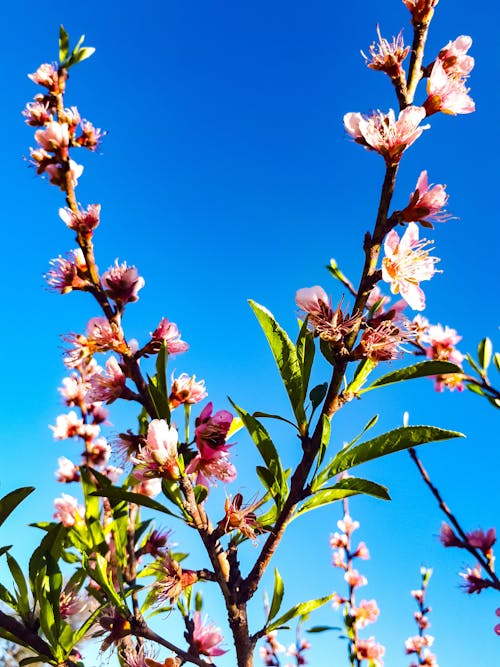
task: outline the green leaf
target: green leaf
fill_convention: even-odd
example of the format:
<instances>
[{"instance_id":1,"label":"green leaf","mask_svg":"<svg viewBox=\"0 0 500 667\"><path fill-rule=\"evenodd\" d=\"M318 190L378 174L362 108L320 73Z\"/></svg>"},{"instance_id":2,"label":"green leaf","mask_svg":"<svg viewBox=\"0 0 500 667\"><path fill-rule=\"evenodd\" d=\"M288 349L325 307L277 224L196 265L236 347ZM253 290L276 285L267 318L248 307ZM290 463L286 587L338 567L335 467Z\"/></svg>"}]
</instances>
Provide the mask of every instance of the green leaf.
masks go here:
<instances>
[{"instance_id":1,"label":"green leaf","mask_svg":"<svg viewBox=\"0 0 500 667\"><path fill-rule=\"evenodd\" d=\"M162 343L156 359L156 370L157 386L160 391L168 398L167 385L166 370L168 359L168 353L167 342L162 339Z\"/></svg>"},{"instance_id":2,"label":"green leaf","mask_svg":"<svg viewBox=\"0 0 500 667\"><path fill-rule=\"evenodd\" d=\"M465 357L468 362L475 371L480 375L482 375L482 370L474 360L472 356L470 354L466 354Z\"/></svg>"},{"instance_id":3,"label":"green leaf","mask_svg":"<svg viewBox=\"0 0 500 667\"><path fill-rule=\"evenodd\" d=\"M424 377L454 373L461 373L462 369L455 364L445 361L424 361L408 367L391 372L379 378L369 386L361 390L361 393L383 386L385 386L399 382Z\"/></svg>"},{"instance_id":4,"label":"green leaf","mask_svg":"<svg viewBox=\"0 0 500 667\"><path fill-rule=\"evenodd\" d=\"M498 371L500 371L500 353L496 352L494 355L494 363Z\"/></svg>"},{"instance_id":5,"label":"green leaf","mask_svg":"<svg viewBox=\"0 0 500 667\"><path fill-rule=\"evenodd\" d=\"M335 365L335 357L329 344L324 339L320 338L319 345L320 343L320 350L326 360L333 366Z\"/></svg>"},{"instance_id":6,"label":"green leaf","mask_svg":"<svg viewBox=\"0 0 500 667\"><path fill-rule=\"evenodd\" d=\"M307 420L305 415L303 403L304 395L301 368L296 349L286 332L282 329L268 310L250 299L249 302L263 330L271 349L286 390L301 433L305 433L307 429Z\"/></svg>"},{"instance_id":7,"label":"green leaf","mask_svg":"<svg viewBox=\"0 0 500 667\"><path fill-rule=\"evenodd\" d=\"M301 515L308 511L324 505L329 504L353 495L365 494L386 500L391 500L386 487L373 482L359 478L345 478L347 479L341 480L331 487L321 489L315 493L312 497L304 502L298 510L297 515Z\"/></svg>"},{"instance_id":8,"label":"green leaf","mask_svg":"<svg viewBox=\"0 0 500 667\"><path fill-rule=\"evenodd\" d=\"M319 633L332 630L339 631L342 629L338 626L331 626L321 625L319 626L314 626L306 630L306 632L311 633Z\"/></svg>"},{"instance_id":9,"label":"green leaf","mask_svg":"<svg viewBox=\"0 0 500 667\"><path fill-rule=\"evenodd\" d=\"M266 633L278 628L294 617L300 616L307 614L328 602L332 599L333 595L331 595L324 597L297 604L276 620L265 628Z\"/></svg>"},{"instance_id":10,"label":"green leaf","mask_svg":"<svg viewBox=\"0 0 500 667\"><path fill-rule=\"evenodd\" d=\"M10 592L4 585L0 583L0 600L1 600L15 610L17 610L16 600Z\"/></svg>"},{"instance_id":11,"label":"green leaf","mask_svg":"<svg viewBox=\"0 0 500 667\"><path fill-rule=\"evenodd\" d=\"M108 488L94 491L91 495L105 497L116 500L121 500L149 508L177 518L182 518L172 512L165 506L153 499L147 496L129 491L126 490L120 487L110 487Z\"/></svg>"},{"instance_id":12,"label":"green leaf","mask_svg":"<svg viewBox=\"0 0 500 667\"><path fill-rule=\"evenodd\" d=\"M268 621L271 621L276 615L278 613L281 606L284 593L284 584L280 574L277 568L275 568L274 573L274 586L273 595L270 608L269 610Z\"/></svg>"},{"instance_id":13,"label":"green leaf","mask_svg":"<svg viewBox=\"0 0 500 667\"><path fill-rule=\"evenodd\" d=\"M460 437L465 437L462 433L431 426L410 426L408 427L401 427L349 449L340 451L332 461L332 473L336 474L373 459L392 453L430 442L435 442Z\"/></svg>"},{"instance_id":14,"label":"green leaf","mask_svg":"<svg viewBox=\"0 0 500 667\"><path fill-rule=\"evenodd\" d=\"M309 398L311 402L313 411L314 412L321 404L327 393L328 389L328 384L326 382L315 386L311 391L309 395Z\"/></svg>"},{"instance_id":15,"label":"green leaf","mask_svg":"<svg viewBox=\"0 0 500 667\"><path fill-rule=\"evenodd\" d=\"M376 367L378 363L368 359L363 359L357 366L352 380L345 390L345 394L352 394L357 395L362 393L362 388L371 373Z\"/></svg>"},{"instance_id":16,"label":"green leaf","mask_svg":"<svg viewBox=\"0 0 500 667\"><path fill-rule=\"evenodd\" d=\"M194 489L194 494L196 502L198 505L204 502L206 499L208 495L208 489L203 485L196 485Z\"/></svg>"},{"instance_id":17,"label":"green leaf","mask_svg":"<svg viewBox=\"0 0 500 667\"><path fill-rule=\"evenodd\" d=\"M0 499L0 525L2 525L15 508L29 495L34 491L34 487L21 487L9 493Z\"/></svg>"},{"instance_id":18,"label":"green leaf","mask_svg":"<svg viewBox=\"0 0 500 667\"><path fill-rule=\"evenodd\" d=\"M279 415L260 411L256 411L251 415L256 418L268 418L277 420L282 421L289 424L297 430L296 424L285 418ZM239 421L243 422L241 419Z\"/></svg>"},{"instance_id":19,"label":"green leaf","mask_svg":"<svg viewBox=\"0 0 500 667\"><path fill-rule=\"evenodd\" d=\"M75 65L92 56L95 51L95 47L84 47L78 50L79 51L74 50L66 65L67 68L71 67Z\"/></svg>"},{"instance_id":20,"label":"green leaf","mask_svg":"<svg viewBox=\"0 0 500 667\"><path fill-rule=\"evenodd\" d=\"M484 372L489 366L491 362L493 352L491 340L487 337L483 338L478 345L478 359Z\"/></svg>"},{"instance_id":21,"label":"green leaf","mask_svg":"<svg viewBox=\"0 0 500 667\"><path fill-rule=\"evenodd\" d=\"M63 64L68 57L69 49L69 38L68 34L61 23L59 31L59 62L62 67Z\"/></svg>"},{"instance_id":22,"label":"green leaf","mask_svg":"<svg viewBox=\"0 0 500 667\"><path fill-rule=\"evenodd\" d=\"M0 547L0 556L1 556L7 552L11 549L13 545L5 545L7 546Z\"/></svg>"},{"instance_id":23,"label":"green leaf","mask_svg":"<svg viewBox=\"0 0 500 667\"><path fill-rule=\"evenodd\" d=\"M168 396L157 386L158 380L156 375L151 378L148 374L148 389L151 400L154 406L159 419L165 419L169 424L170 420L170 410L168 400Z\"/></svg>"},{"instance_id":24,"label":"green leaf","mask_svg":"<svg viewBox=\"0 0 500 667\"><path fill-rule=\"evenodd\" d=\"M315 352L315 347L313 334L308 328L308 321L307 317L301 325L301 326L296 344L297 357L299 362L302 379L302 387L303 391L302 400L304 402L307 393Z\"/></svg>"},{"instance_id":25,"label":"green leaf","mask_svg":"<svg viewBox=\"0 0 500 667\"><path fill-rule=\"evenodd\" d=\"M23 573L19 565L15 559L7 552L7 560L8 566L17 588L18 594L18 602L28 602L28 587Z\"/></svg>"},{"instance_id":26,"label":"green leaf","mask_svg":"<svg viewBox=\"0 0 500 667\"><path fill-rule=\"evenodd\" d=\"M264 478L260 477L271 492L276 502L282 503L288 492L288 488L285 475L278 452L272 440L264 426L254 417L231 401L231 403L238 413L249 433L264 461L269 472L269 476L264 473Z\"/></svg>"}]
</instances>

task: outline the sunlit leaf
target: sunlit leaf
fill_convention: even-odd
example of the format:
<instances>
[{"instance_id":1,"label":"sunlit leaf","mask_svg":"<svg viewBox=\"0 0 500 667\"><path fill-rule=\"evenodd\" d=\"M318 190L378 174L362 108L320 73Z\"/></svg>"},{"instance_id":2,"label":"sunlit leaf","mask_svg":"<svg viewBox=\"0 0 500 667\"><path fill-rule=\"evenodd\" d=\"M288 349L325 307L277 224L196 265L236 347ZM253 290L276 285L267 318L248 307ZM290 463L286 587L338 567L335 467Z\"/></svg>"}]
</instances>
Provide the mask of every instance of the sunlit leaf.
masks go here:
<instances>
[{"instance_id":1,"label":"sunlit leaf","mask_svg":"<svg viewBox=\"0 0 500 667\"><path fill-rule=\"evenodd\" d=\"M393 371L379 378L369 386L361 390L361 393L377 388L400 382L419 378L452 373L461 373L462 369L457 365L447 361L425 361L397 370Z\"/></svg>"}]
</instances>

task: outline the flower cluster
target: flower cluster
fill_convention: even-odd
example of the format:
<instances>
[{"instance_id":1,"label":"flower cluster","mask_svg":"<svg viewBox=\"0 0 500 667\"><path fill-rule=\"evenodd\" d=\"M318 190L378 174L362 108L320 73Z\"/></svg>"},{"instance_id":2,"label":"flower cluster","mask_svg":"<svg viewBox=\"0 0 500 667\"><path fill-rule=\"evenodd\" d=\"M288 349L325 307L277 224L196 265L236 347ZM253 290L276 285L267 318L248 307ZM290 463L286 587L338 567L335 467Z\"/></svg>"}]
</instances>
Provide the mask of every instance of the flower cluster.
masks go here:
<instances>
[{"instance_id":1,"label":"flower cluster","mask_svg":"<svg viewBox=\"0 0 500 667\"><path fill-rule=\"evenodd\" d=\"M423 105L428 116L440 111L451 115L471 113L475 111L475 103L468 94L470 90L464 85L474 65L474 59L466 54L472 44L472 39L468 36L461 36L452 42L451 41L441 50L432 67L427 84L427 98Z\"/></svg>"},{"instance_id":2,"label":"flower cluster","mask_svg":"<svg viewBox=\"0 0 500 667\"><path fill-rule=\"evenodd\" d=\"M430 667L438 667L436 656L428 650L434 641L434 637L425 632L430 626L428 615L431 609L426 603L425 599L428 583L432 574L432 570L422 566L421 571L421 588L410 592L418 605L418 611L414 612L414 616L418 629L418 634L408 638L405 643L405 650L406 654L415 656L418 662L412 662L409 667L417 667L421 666Z\"/></svg>"},{"instance_id":3,"label":"flower cluster","mask_svg":"<svg viewBox=\"0 0 500 667\"><path fill-rule=\"evenodd\" d=\"M61 107L63 93L65 89L67 74L65 70L52 64L43 64L29 77L33 82L46 88L48 92L35 95L34 102L28 104L23 112L27 125L40 128L34 133L38 146L31 150L31 158L39 174L47 174L51 183L58 186L63 190L67 189L69 182L74 189L83 171L83 166L69 158L69 147L82 147L95 151L105 133L93 126L89 121L81 119L76 107L65 109Z\"/></svg>"},{"instance_id":4,"label":"flower cluster","mask_svg":"<svg viewBox=\"0 0 500 667\"><path fill-rule=\"evenodd\" d=\"M466 572L461 574L464 580L464 589L468 594L479 593L485 589L492 587L500 590L500 584L495 576L491 576L494 571L494 564L495 558L493 550L493 546L496 541L496 530L492 528L485 532L481 528L464 534L461 537L457 536L449 524L444 521L441 527L440 538L441 543L446 547L455 547L465 549L472 553L476 553L476 556L488 570L488 574L485 576L482 570L481 563L478 562L473 568L467 568Z\"/></svg>"},{"instance_id":5,"label":"flower cluster","mask_svg":"<svg viewBox=\"0 0 500 667\"><path fill-rule=\"evenodd\" d=\"M456 330L440 324L434 325L430 325L427 319L421 315L417 315L413 321L413 325L416 337L416 341L421 347L427 358L433 360L448 361L461 367L464 357L462 353L454 346L461 340L461 336L457 334ZM452 391L456 389L461 392L464 388L463 382L464 376L462 373L450 373L443 375L439 375L435 377L435 390L441 392L446 388Z\"/></svg>"},{"instance_id":6,"label":"flower cluster","mask_svg":"<svg viewBox=\"0 0 500 667\"><path fill-rule=\"evenodd\" d=\"M356 546L352 545L352 535L359 527L359 522L352 519L349 513L346 500L344 504L344 517L336 523L340 532L335 532L330 539L330 544L333 550L332 564L344 571L344 579L347 583L348 589L347 595L343 596L334 592L333 603L334 608L344 607L344 620L350 648L351 661L367 659L373 667L383 667L383 657L386 649L372 637L361 639L358 635L358 630L365 628L368 624L373 623L378 619L379 611L376 601L363 599L356 604L356 593L358 588L367 584L367 578L353 567L356 559L365 560L369 559L369 552L363 541Z\"/></svg>"}]
</instances>

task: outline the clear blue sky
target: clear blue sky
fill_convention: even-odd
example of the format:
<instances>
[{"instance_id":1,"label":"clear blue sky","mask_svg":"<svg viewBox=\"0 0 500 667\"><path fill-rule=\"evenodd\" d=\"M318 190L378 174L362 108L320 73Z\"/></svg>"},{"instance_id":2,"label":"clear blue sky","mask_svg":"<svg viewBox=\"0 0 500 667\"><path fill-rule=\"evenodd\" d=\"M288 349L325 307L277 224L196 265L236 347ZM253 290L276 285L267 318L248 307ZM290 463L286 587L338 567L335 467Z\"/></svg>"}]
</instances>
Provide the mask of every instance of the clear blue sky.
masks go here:
<instances>
[{"instance_id":1,"label":"clear blue sky","mask_svg":"<svg viewBox=\"0 0 500 667\"><path fill-rule=\"evenodd\" d=\"M19 557L39 536L19 523L45 519L52 513L52 499L62 491L53 478L58 455L77 459L77 447L54 442L47 427L62 410L57 392L63 373L60 333L83 330L88 318L99 313L86 295L57 296L46 291L42 277L50 259L72 248L73 240L56 213L63 200L59 191L38 179L23 160L34 141L19 112L37 91L26 75L57 56L57 29L62 22L74 40L84 32L96 56L71 72L67 102L108 133L99 155L84 156L85 170L76 194L82 203L102 203L102 223L96 234L97 261L103 271L117 258L138 266L146 281L139 303L128 310L124 327L143 342L163 315L177 322L192 349L172 366L205 379L216 409L227 407L226 394L248 410L288 411L266 342L245 300L251 297L269 307L290 332L296 327L295 290L319 283L337 300L342 292L322 267L334 256L355 281L361 268L363 234L373 224L384 161L347 140L342 127L343 113L396 106L389 82L382 74L367 70L359 53L374 40L376 23L389 38L405 25L404 36L411 41L407 10L400 1L339 3L319 0L307 6L294 0L254 3L154 1L115 4L99 2L42 4L29 0L0 8L4 55L2 181L4 185L2 262L4 275L3 378L1 393L4 455L0 473L0 493L32 483L38 491L5 526L1 544L15 540ZM498 347L498 137L495 114L498 107L498 66L494 48L500 14L494 3L440 0L428 44L428 61L445 43L461 34L472 34L476 67L470 80L477 113L459 117L432 116L432 128L406 153L393 205L404 206L421 170L427 168L431 182L448 184L450 211L459 218L430 231L443 272L426 285L428 319L453 326L463 335L462 351L473 351L480 337L490 335ZM403 654L404 639L415 632L410 589L417 587L421 564L435 568L428 598L440 667L497 664L500 641L493 633L499 598L489 591L469 599L459 589L458 571L469 561L462 552L444 551L436 538L442 517L404 453L365 467L359 474L389 486L392 503L356 498L351 505L373 557L362 569L370 581L360 597L377 598L382 613L378 623L365 631L387 646L386 667L410 664ZM498 525L498 413L472 394L435 394L429 380L380 391L348 406L335 419L332 448L353 437L373 414L380 413L378 433L400 425L406 409L413 424L426 423L466 432L466 440L426 446L420 453L432 476L468 529ZM293 524L275 561L285 578L288 605L342 588L341 576L330 567L329 537L340 515L340 506L330 506ZM344 647L331 633L315 638L310 663L316 667L343 663ZM240 436L235 450L237 466L248 470L257 460L246 437ZM277 431L288 464L298 459L297 442L289 431ZM234 489L251 496L257 489L253 475L243 471ZM207 610L217 623L226 625L221 605L212 601L206 584ZM132 424L131 413L113 412L111 433ZM336 624L340 619L328 606L311 623ZM191 566L201 566L203 557L193 541ZM170 637L170 618L160 626ZM230 667L235 661L227 656L219 665ZM222 488L211 500L222 504ZM321 367L317 377L322 382L328 369ZM258 599L254 618L261 620ZM182 530L175 537L185 546Z\"/></svg>"}]
</instances>

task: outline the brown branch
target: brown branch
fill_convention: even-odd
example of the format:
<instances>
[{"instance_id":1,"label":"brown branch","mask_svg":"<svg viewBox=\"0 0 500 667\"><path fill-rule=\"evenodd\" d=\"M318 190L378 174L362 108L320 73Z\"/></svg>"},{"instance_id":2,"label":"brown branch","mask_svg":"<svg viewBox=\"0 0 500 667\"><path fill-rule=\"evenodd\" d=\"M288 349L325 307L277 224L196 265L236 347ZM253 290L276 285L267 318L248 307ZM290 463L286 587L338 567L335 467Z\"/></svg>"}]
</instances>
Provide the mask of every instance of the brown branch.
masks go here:
<instances>
[{"instance_id":1,"label":"brown branch","mask_svg":"<svg viewBox=\"0 0 500 667\"><path fill-rule=\"evenodd\" d=\"M414 33L408 77L406 96L403 107L413 104L413 102L417 86L423 75L422 65L424 53L425 45L432 16L432 13L425 22L413 22Z\"/></svg>"},{"instance_id":2,"label":"brown branch","mask_svg":"<svg viewBox=\"0 0 500 667\"><path fill-rule=\"evenodd\" d=\"M494 587L500 590L500 581L488 561L479 550L470 545L468 536L442 497L438 489L432 482L428 473L416 453L415 448L410 448L408 452L418 469L423 480L437 501L440 508L454 527L462 539L464 548L475 558L486 571L494 583Z\"/></svg>"},{"instance_id":3,"label":"brown branch","mask_svg":"<svg viewBox=\"0 0 500 667\"><path fill-rule=\"evenodd\" d=\"M8 632L12 635L14 642L17 638L22 644L31 648L41 657L46 658L48 662L55 660L50 646L35 632L25 627L26 626L12 616L0 611L0 627Z\"/></svg>"},{"instance_id":4,"label":"brown branch","mask_svg":"<svg viewBox=\"0 0 500 667\"><path fill-rule=\"evenodd\" d=\"M159 644L172 651L181 658L183 662L188 662L199 666L200 667L217 667L213 662L208 662L181 649L169 641L160 636L150 629L144 621L140 622L135 620L131 622L132 628L131 633L136 637L140 637Z\"/></svg>"}]
</instances>

